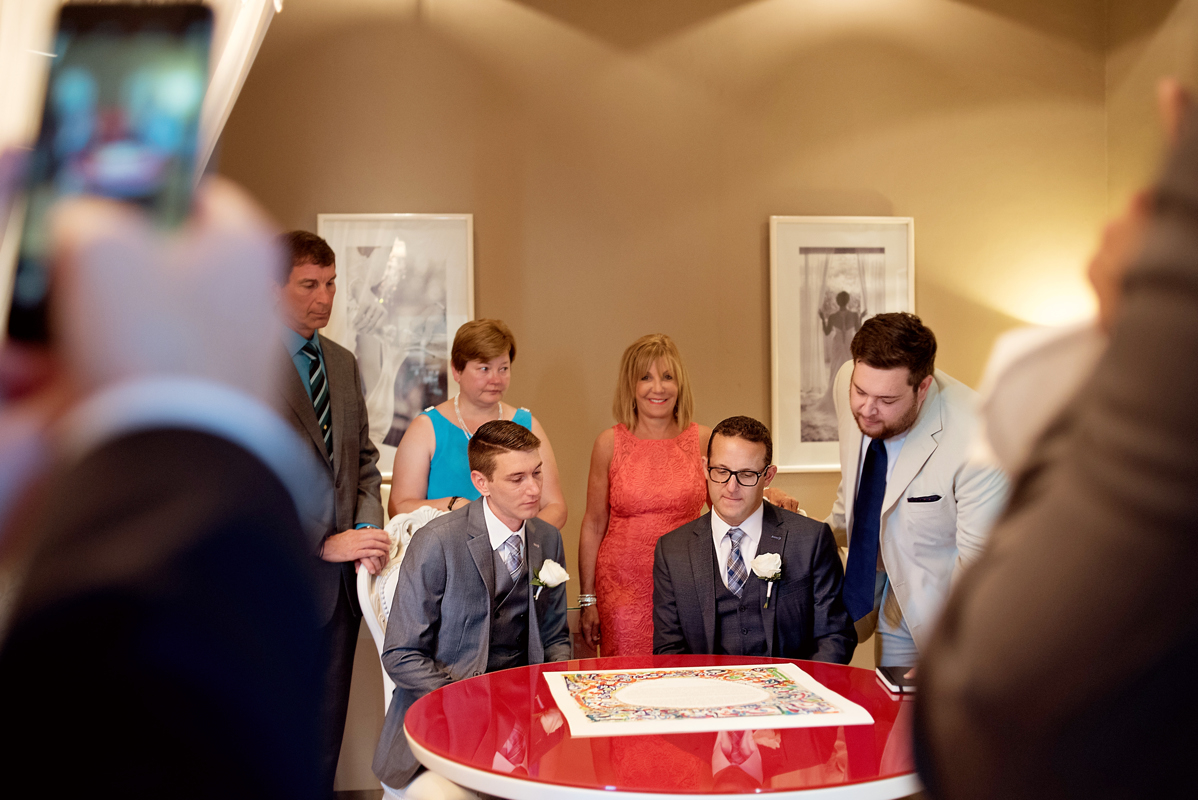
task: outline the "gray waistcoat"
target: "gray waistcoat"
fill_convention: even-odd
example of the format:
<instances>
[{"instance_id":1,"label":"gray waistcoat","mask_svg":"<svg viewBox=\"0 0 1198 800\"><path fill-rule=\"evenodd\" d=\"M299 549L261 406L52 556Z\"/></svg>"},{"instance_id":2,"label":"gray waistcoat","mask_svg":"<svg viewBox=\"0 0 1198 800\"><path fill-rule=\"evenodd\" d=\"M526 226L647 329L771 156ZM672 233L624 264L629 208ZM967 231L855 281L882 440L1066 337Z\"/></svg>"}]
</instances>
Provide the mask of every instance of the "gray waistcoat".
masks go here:
<instances>
[{"instance_id":1,"label":"gray waistcoat","mask_svg":"<svg viewBox=\"0 0 1198 800\"><path fill-rule=\"evenodd\" d=\"M520 579L515 585L498 551L493 551L496 580L496 593L492 600L492 615L489 653L486 671L490 672L528 664L528 624L529 586L526 571L521 574Z\"/></svg>"},{"instance_id":2,"label":"gray waistcoat","mask_svg":"<svg viewBox=\"0 0 1198 800\"><path fill-rule=\"evenodd\" d=\"M723 584L720 574L720 560L717 552L713 559L713 579L715 588L716 606L715 654L758 656L769 656L761 612L764 596L761 589L763 582L750 572L740 599Z\"/></svg>"}]
</instances>

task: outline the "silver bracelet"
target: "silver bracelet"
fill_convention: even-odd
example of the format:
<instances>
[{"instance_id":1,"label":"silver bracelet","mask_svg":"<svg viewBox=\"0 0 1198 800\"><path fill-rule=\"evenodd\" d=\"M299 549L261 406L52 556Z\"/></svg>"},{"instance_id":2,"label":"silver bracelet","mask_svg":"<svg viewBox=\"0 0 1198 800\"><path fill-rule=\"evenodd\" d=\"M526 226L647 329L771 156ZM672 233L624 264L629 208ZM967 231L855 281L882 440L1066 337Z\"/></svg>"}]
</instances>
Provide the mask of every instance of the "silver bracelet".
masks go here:
<instances>
[{"instance_id":1,"label":"silver bracelet","mask_svg":"<svg viewBox=\"0 0 1198 800\"><path fill-rule=\"evenodd\" d=\"M593 594L580 594L578 598L580 608L585 608L597 605L597 597Z\"/></svg>"}]
</instances>

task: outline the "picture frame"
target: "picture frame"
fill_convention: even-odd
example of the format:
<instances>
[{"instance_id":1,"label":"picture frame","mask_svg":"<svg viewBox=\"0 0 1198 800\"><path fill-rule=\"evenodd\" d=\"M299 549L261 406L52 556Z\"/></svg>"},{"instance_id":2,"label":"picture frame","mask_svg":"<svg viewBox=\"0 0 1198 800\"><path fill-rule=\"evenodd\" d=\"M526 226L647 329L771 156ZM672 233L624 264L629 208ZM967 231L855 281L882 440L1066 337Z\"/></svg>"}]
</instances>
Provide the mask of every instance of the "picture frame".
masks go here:
<instances>
[{"instance_id":1,"label":"picture frame","mask_svg":"<svg viewBox=\"0 0 1198 800\"><path fill-rule=\"evenodd\" d=\"M362 377L372 441L380 452L378 466L385 479L389 480L396 447L411 420L426 407L440 403L458 393L449 364L449 350L458 327L474 317L473 214L380 213L376 214L318 214L317 231L335 252L338 288L324 335L355 353Z\"/></svg>"},{"instance_id":2,"label":"picture frame","mask_svg":"<svg viewBox=\"0 0 1198 800\"><path fill-rule=\"evenodd\" d=\"M775 464L780 472L819 472L840 470L837 420L832 400L831 385L838 369L849 357L849 345L860 324L877 313L914 311L914 218L901 217L770 216L771 402L771 417Z\"/></svg>"}]
</instances>

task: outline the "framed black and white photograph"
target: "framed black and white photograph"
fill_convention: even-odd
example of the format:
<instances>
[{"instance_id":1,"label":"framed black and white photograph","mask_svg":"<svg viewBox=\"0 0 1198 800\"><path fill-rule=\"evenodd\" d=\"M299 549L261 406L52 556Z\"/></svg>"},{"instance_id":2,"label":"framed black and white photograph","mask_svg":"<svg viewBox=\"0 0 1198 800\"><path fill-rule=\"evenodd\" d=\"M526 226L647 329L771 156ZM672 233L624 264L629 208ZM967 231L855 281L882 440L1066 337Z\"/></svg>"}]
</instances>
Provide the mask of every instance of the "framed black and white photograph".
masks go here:
<instances>
[{"instance_id":1,"label":"framed black and white photograph","mask_svg":"<svg viewBox=\"0 0 1198 800\"><path fill-rule=\"evenodd\" d=\"M449 367L449 349L458 327L473 317L473 242L472 215L466 214L318 214L318 233L334 250L337 267L337 288L333 310L324 334L355 353L362 373L372 441L380 449L379 468L388 477L396 448L412 419L425 408L443 401L457 392Z\"/></svg>"},{"instance_id":2,"label":"framed black and white photograph","mask_svg":"<svg viewBox=\"0 0 1198 800\"><path fill-rule=\"evenodd\" d=\"M816 217L774 216L770 218L771 277L771 398L774 462L782 472L835 471L839 469L838 428L831 387L838 369L850 358L849 344L865 319L880 313L914 310L914 240L912 217Z\"/></svg>"}]
</instances>

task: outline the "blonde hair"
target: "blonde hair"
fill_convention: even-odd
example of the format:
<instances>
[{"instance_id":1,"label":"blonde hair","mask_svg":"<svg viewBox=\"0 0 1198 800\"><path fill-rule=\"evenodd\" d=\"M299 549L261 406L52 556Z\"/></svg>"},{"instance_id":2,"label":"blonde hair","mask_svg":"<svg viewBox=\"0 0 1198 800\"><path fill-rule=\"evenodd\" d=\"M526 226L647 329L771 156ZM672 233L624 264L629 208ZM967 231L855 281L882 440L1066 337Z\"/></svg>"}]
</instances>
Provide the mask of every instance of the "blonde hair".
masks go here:
<instances>
[{"instance_id":1,"label":"blonde hair","mask_svg":"<svg viewBox=\"0 0 1198 800\"><path fill-rule=\"evenodd\" d=\"M636 403L636 385L654 363L659 360L663 361L667 370L673 375L678 391L674 412L674 417L681 429L689 427L693 414L693 399L687 373L676 345L667 334L650 334L640 338L627 348L622 357L613 404L613 415L617 422L622 423L631 431L635 429L638 419Z\"/></svg>"},{"instance_id":2,"label":"blonde hair","mask_svg":"<svg viewBox=\"0 0 1198 800\"><path fill-rule=\"evenodd\" d=\"M451 365L460 372L464 370L468 362L474 360L485 362L507 353L510 361L514 362L516 351L515 339L507 325L502 320L485 318L466 322L460 327L455 335L451 351Z\"/></svg>"}]
</instances>

